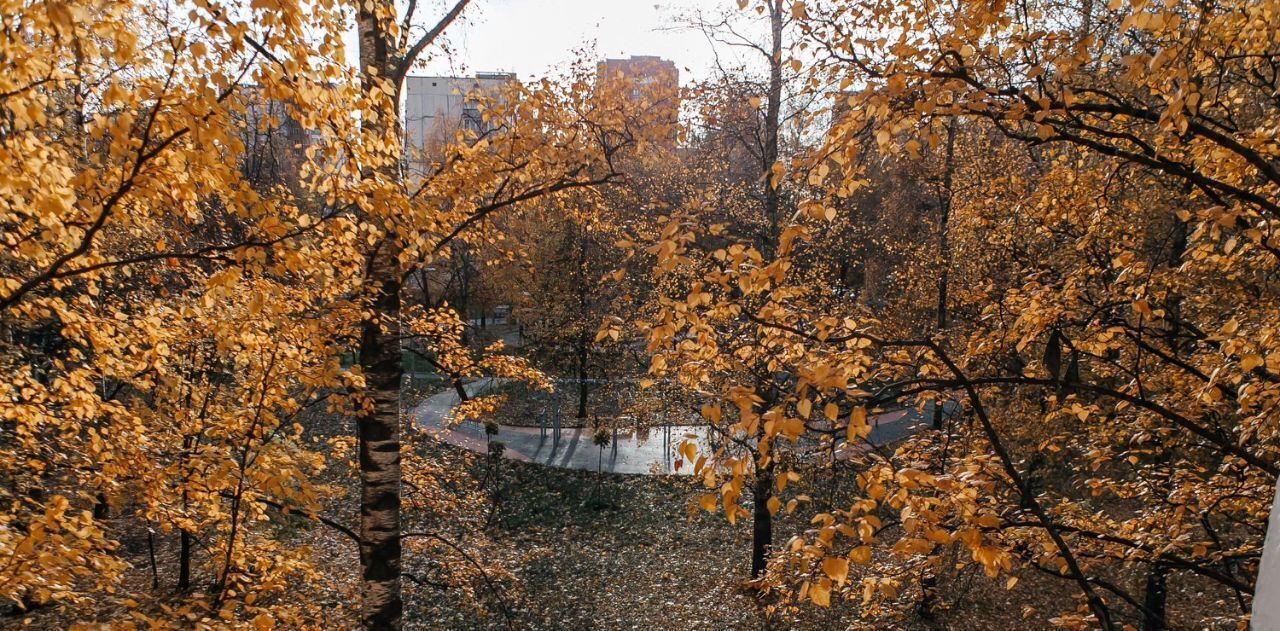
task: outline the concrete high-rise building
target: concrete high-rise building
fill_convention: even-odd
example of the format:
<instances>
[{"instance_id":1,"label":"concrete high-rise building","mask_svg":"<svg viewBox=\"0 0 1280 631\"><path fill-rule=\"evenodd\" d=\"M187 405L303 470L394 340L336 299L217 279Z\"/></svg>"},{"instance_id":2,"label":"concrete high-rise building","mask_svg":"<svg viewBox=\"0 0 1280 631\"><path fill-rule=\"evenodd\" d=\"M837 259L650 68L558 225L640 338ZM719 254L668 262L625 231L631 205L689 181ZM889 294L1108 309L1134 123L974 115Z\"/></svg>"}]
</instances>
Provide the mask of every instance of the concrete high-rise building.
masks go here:
<instances>
[{"instance_id":1,"label":"concrete high-rise building","mask_svg":"<svg viewBox=\"0 0 1280 631\"><path fill-rule=\"evenodd\" d=\"M608 59L598 64L598 79L602 82L625 82L628 96L633 101L642 103L648 107L663 110L660 117L670 124L670 142L675 142L680 103L679 86L679 72L674 62L656 56L634 55L629 58L621 59Z\"/></svg>"},{"instance_id":2,"label":"concrete high-rise building","mask_svg":"<svg viewBox=\"0 0 1280 631\"><path fill-rule=\"evenodd\" d=\"M460 128L480 133L488 131L475 96L495 96L502 87L518 81L514 73L478 73L473 77L410 76L406 78L404 90L404 111L405 141L410 163L420 162L428 152L453 138L453 132Z\"/></svg>"},{"instance_id":3,"label":"concrete high-rise building","mask_svg":"<svg viewBox=\"0 0 1280 631\"><path fill-rule=\"evenodd\" d=\"M633 84L630 94L633 99L652 97L658 99L677 99L679 84L679 72L674 62L655 56L633 55L629 58L621 59L607 59L599 64L599 74L612 80L626 80Z\"/></svg>"}]
</instances>

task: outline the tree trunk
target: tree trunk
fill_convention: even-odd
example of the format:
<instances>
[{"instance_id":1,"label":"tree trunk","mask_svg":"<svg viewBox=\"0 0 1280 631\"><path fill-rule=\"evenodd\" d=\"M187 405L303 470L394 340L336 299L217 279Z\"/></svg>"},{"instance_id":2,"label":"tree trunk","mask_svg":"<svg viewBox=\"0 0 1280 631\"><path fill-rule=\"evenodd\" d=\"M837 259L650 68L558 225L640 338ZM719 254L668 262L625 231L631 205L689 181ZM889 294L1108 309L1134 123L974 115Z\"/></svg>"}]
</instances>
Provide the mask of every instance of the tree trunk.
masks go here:
<instances>
[{"instance_id":1,"label":"tree trunk","mask_svg":"<svg viewBox=\"0 0 1280 631\"><path fill-rule=\"evenodd\" d=\"M588 402L589 386L587 380L587 364L588 356L586 343L581 335L578 340L577 357L578 399L577 419L586 419L588 416L587 412Z\"/></svg>"},{"instance_id":2,"label":"tree trunk","mask_svg":"<svg viewBox=\"0 0 1280 631\"><path fill-rule=\"evenodd\" d=\"M372 316L361 325L360 362L365 381L366 407L358 414L357 423L361 492L360 528L362 572L361 618L364 629L400 629L402 610L400 576L401 543L400 538L400 447L399 390L403 375L399 346L400 312L400 280L398 236L388 227L381 241L373 247L366 269L366 280L373 289ZM362 89L369 95L376 89L386 92L388 78L395 76L391 55L392 38L375 14L396 15L391 0L371 0L360 5L358 21ZM365 130L371 138L381 142L398 130L398 110L395 99ZM389 155L386 162L364 176L386 178L388 185L396 180L398 168ZM393 86L392 95L378 97L397 99L399 86Z\"/></svg>"},{"instance_id":3,"label":"tree trunk","mask_svg":"<svg viewBox=\"0 0 1280 631\"><path fill-rule=\"evenodd\" d=\"M399 346L401 299L400 239L392 215L374 219L385 219L383 236L370 253L366 269L367 286L373 291L371 316L361 325L360 362L365 381L365 403L357 418L361 487L361 515L360 524L362 579L361 619L364 629L399 630L402 621L400 513L401 495L399 391L404 373ZM403 145L399 116L399 98L404 76L422 52L466 7L470 0L457 0L439 22L406 50L401 50L395 28L408 28L416 3L410 3L404 24L397 24L398 9L394 0L368 0L360 4L356 15L362 90L380 111L364 120L364 129L376 154L378 144L389 154L367 157L374 162L362 175L366 178L381 178L386 186L401 186Z\"/></svg>"},{"instance_id":4,"label":"tree trunk","mask_svg":"<svg viewBox=\"0 0 1280 631\"><path fill-rule=\"evenodd\" d=\"M769 464L758 470L755 482L754 497L751 576L755 580L763 574L767 566L768 552L772 542L772 515L768 507L768 500L772 497L773 485L774 460L771 456Z\"/></svg>"},{"instance_id":5,"label":"tree trunk","mask_svg":"<svg viewBox=\"0 0 1280 631\"><path fill-rule=\"evenodd\" d=\"M775 255L780 236L779 232L781 196L780 187L782 183L773 168L779 157L782 85L782 51L783 25L782 2L773 2L769 4L770 15L771 53L769 64L770 70L765 117L763 164L765 191L765 213L770 223L771 231L765 244L767 257L771 258ZM774 465L777 455L770 452L766 466L757 466L754 493L751 578L757 580L764 572L767 565L768 550L772 543L772 515L768 507L768 500L772 497ZM761 455L759 445L756 451L757 465ZM765 401L773 401L776 397L768 396ZM763 432L758 439L763 442Z\"/></svg>"},{"instance_id":6,"label":"tree trunk","mask_svg":"<svg viewBox=\"0 0 1280 631\"><path fill-rule=\"evenodd\" d=\"M185 529L180 531L179 568L177 586L177 590L185 590L190 588L192 537Z\"/></svg>"},{"instance_id":7,"label":"tree trunk","mask_svg":"<svg viewBox=\"0 0 1280 631\"><path fill-rule=\"evenodd\" d=\"M103 520L108 518L110 514L110 505L105 495L101 493L97 493L96 502L93 509L93 518L96 520Z\"/></svg>"},{"instance_id":8,"label":"tree trunk","mask_svg":"<svg viewBox=\"0 0 1280 631\"><path fill-rule=\"evenodd\" d=\"M401 360L398 347L399 325L398 303L399 299L398 265L392 243L388 238L374 254L369 276L379 281L373 312L384 316L381 325L376 319L363 323L360 357L361 366L366 382L365 392L372 405L359 414L357 422L361 493L360 535L363 576L361 618L365 629L399 629L402 610L400 583L400 484L401 480L400 453L399 385L402 378Z\"/></svg>"},{"instance_id":9,"label":"tree trunk","mask_svg":"<svg viewBox=\"0 0 1280 631\"><path fill-rule=\"evenodd\" d=\"M587 381L590 339L586 331L579 330L576 340L576 356L578 379L578 408L577 417L582 420L587 418L587 403L589 387ZM581 231L574 230L574 235L577 247L577 267L576 272L578 288L578 306L579 316L585 320L589 318L588 309L588 281L587 236L585 230Z\"/></svg>"},{"instance_id":10,"label":"tree trunk","mask_svg":"<svg viewBox=\"0 0 1280 631\"><path fill-rule=\"evenodd\" d=\"M191 566L192 536L184 527L180 531L179 568L177 586L177 590L186 590L190 588ZM184 470L194 443L194 438L188 435L184 437L182 463ZM188 474L184 474L184 484L181 497L182 506L185 514L189 504L189 495L185 483L185 479ZM201 414L202 419L205 415L211 397L206 395Z\"/></svg>"},{"instance_id":11,"label":"tree trunk","mask_svg":"<svg viewBox=\"0 0 1280 631\"><path fill-rule=\"evenodd\" d=\"M1142 631L1164 631L1167 594L1167 576L1168 568L1157 562L1148 569L1144 591ZM1176 292L1169 292L1165 303L1167 327L1164 333L1170 354L1176 357L1180 355L1180 328L1179 323L1181 296ZM1173 237L1166 263L1172 269L1182 264L1187 242L1187 223L1175 218ZM1166 449L1158 454L1156 462L1160 469L1168 468L1173 455ZM1170 492L1171 484L1167 476L1162 476L1160 488L1167 496Z\"/></svg>"},{"instance_id":12,"label":"tree trunk","mask_svg":"<svg viewBox=\"0 0 1280 631\"><path fill-rule=\"evenodd\" d=\"M147 525L147 544L152 580L152 591L159 590L159 580L158 567L155 550L154 532L152 528L149 519Z\"/></svg>"},{"instance_id":13,"label":"tree trunk","mask_svg":"<svg viewBox=\"0 0 1280 631\"><path fill-rule=\"evenodd\" d=\"M937 600L937 576L933 574L927 574L922 576L919 580L921 591L921 596L916 608L916 612L919 617L927 620L933 618L936 612Z\"/></svg>"},{"instance_id":14,"label":"tree trunk","mask_svg":"<svg viewBox=\"0 0 1280 631\"><path fill-rule=\"evenodd\" d=\"M1141 631L1165 631L1165 607L1167 592L1166 582L1167 576L1167 568L1163 565L1158 563L1151 566L1148 572L1145 584L1143 621Z\"/></svg>"},{"instance_id":15,"label":"tree trunk","mask_svg":"<svg viewBox=\"0 0 1280 631\"><path fill-rule=\"evenodd\" d=\"M454 257L458 260L459 269L458 274L458 287L456 298L453 307L465 324L463 330L461 342L465 345L469 343L471 328L469 324L470 315L471 275L471 264L469 255L465 245L460 245L458 254Z\"/></svg>"},{"instance_id":16,"label":"tree trunk","mask_svg":"<svg viewBox=\"0 0 1280 631\"><path fill-rule=\"evenodd\" d=\"M782 2L770 2L771 56L769 63L770 73L767 94L762 162L765 187L765 214L771 226L764 252L769 259L775 254L780 238L779 232L781 196L780 187L782 183L773 169L779 157L779 141L781 122L782 72L782 43L783 29Z\"/></svg>"},{"instance_id":17,"label":"tree trunk","mask_svg":"<svg viewBox=\"0 0 1280 631\"><path fill-rule=\"evenodd\" d=\"M938 333L944 332L948 325L948 312L947 308L950 260L950 254L948 240L949 216L951 211L953 183L954 161L955 118L948 121L942 189L939 196L938 233L938 243L940 262L937 283L936 327ZM934 404L932 424L934 430L943 430L943 410L940 402Z\"/></svg>"}]
</instances>

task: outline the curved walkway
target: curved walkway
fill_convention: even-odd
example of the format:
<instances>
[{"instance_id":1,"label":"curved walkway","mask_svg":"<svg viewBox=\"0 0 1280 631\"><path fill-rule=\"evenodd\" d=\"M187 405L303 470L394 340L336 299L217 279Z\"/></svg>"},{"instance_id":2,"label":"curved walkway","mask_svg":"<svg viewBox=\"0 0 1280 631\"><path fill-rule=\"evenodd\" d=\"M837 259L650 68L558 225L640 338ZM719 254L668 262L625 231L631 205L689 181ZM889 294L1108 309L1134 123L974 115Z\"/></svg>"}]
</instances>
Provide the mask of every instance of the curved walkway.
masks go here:
<instances>
[{"instance_id":1,"label":"curved walkway","mask_svg":"<svg viewBox=\"0 0 1280 631\"><path fill-rule=\"evenodd\" d=\"M614 441L602 450L592 443L592 429L580 427L559 429L502 425L494 438L505 445L504 458L567 468L637 474L692 474L692 467L687 464L677 471L674 467L676 449L686 440L694 440L701 451L713 449L713 441L705 427L668 426L636 430L619 430ZM472 421L448 423L452 410L461 400L456 392L449 390L427 397L412 411L415 423L441 440L480 453L487 453L487 442L483 424ZM873 429L869 438L872 443L882 445L903 438L930 418L931 412L906 409L869 417ZM469 397L481 394L496 383L493 379L485 378L465 385Z\"/></svg>"}]
</instances>

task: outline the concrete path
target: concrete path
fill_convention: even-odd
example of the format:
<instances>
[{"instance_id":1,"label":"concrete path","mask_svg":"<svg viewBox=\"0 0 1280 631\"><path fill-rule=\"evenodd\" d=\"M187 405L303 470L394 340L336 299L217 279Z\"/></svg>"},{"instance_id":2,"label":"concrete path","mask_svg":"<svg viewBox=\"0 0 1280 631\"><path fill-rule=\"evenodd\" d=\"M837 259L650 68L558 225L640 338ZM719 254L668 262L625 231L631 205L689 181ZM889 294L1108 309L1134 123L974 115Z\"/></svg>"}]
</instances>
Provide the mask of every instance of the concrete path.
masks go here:
<instances>
[{"instance_id":1,"label":"concrete path","mask_svg":"<svg viewBox=\"0 0 1280 631\"><path fill-rule=\"evenodd\" d=\"M533 462L572 469L595 470L599 467L606 472L638 474L692 474L691 463L685 463L678 472L674 468L676 449L686 440L694 440L702 453L713 450L716 444L706 427L671 426L636 430L619 430L616 441L602 451L592 443L591 428L562 428L557 435L553 428L503 426L494 438L505 445L504 458ZM446 425L453 408L460 400L456 392L448 390L426 398L413 412L415 424L446 442L480 453L487 453L487 442L482 423L471 421ZM922 425L927 425L932 412L907 409L876 415L869 419L873 428L869 441L880 446L901 439ZM469 396L481 395L496 383L489 377L465 385Z\"/></svg>"}]
</instances>

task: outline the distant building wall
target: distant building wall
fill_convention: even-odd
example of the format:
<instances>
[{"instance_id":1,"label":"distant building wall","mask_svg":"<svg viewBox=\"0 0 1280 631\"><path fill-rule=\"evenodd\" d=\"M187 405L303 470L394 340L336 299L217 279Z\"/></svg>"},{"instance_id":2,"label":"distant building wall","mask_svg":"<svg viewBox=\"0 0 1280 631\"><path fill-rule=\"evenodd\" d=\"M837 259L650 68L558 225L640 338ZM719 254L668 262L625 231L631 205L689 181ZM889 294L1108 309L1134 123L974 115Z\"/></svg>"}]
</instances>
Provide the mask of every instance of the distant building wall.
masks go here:
<instances>
[{"instance_id":1,"label":"distant building wall","mask_svg":"<svg viewBox=\"0 0 1280 631\"><path fill-rule=\"evenodd\" d=\"M478 133L485 131L480 112L474 99L469 97L475 95L493 94L502 87L519 80L514 73L477 73L475 77L415 76L407 77L404 89L404 109L405 142L411 164L422 160L426 152L452 139L453 132L459 128L470 129Z\"/></svg>"},{"instance_id":2,"label":"distant building wall","mask_svg":"<svg viewBox=\"0 0 1280 631\"><path fill-rule=\"evenodd\" d=\"M602 81L626 81L629 85L628 96L634 101L644 103L649 106L667 110L663 115L671 125L670 140L674 142L676 135L676 123L678 119L680 103L679 86L679 72L674 62L656 56L635 55L624 59L606 59L598 65L598 79Z\"/></svg>"},{"instance_id":3,"label":"distant building wall","mask_svg":"<svg viewBox=\"0 0 1280 631\"><path fill-rule=\"evenodd\" d=\"M673 98L678 94L679 82L679 72L674 62L656 56L634 55L629 58L621 59L607 59L600 64L599 73L612 79L626 79L635 84L630 94L633 99L641 99L648 90L662 98Z\"/></svg>"}]
</instances>

